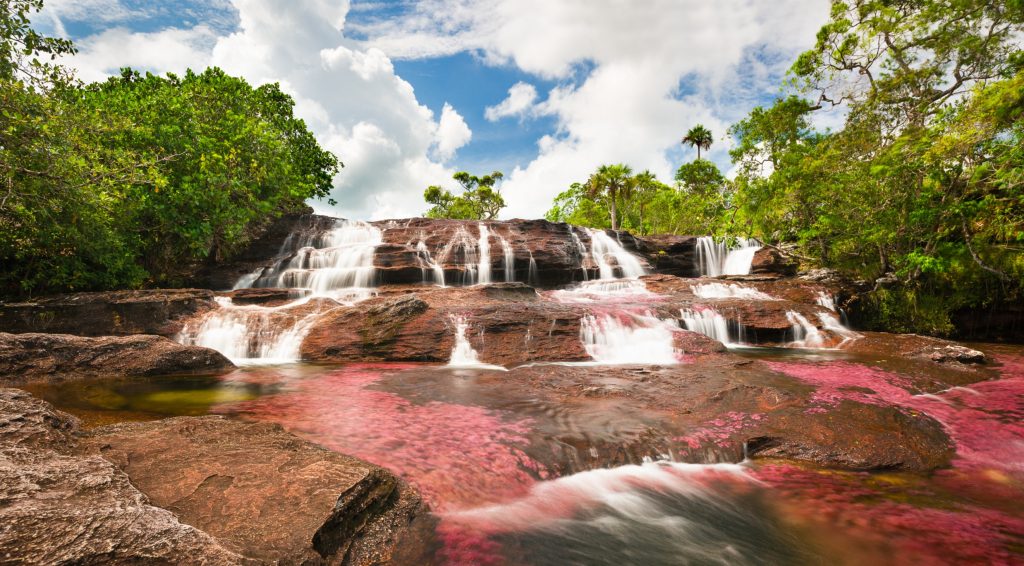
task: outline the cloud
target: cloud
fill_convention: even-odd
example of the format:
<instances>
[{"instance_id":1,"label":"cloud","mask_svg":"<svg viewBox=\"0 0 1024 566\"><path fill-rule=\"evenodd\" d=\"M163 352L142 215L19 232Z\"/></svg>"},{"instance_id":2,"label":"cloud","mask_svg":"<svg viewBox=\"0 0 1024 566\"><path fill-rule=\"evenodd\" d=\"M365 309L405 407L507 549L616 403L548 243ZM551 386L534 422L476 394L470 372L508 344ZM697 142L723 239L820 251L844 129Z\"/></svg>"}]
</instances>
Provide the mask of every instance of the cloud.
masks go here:
<instances>
[{"instance_id":1,"label":"cloud","mask_svg":"<svg viewBox=\"0 0 1024 566\"><path fill-rule=\"evenodd\" d=\"M343 35L348 6L346 1L316 0L283 3L275 0L232 0L239 24L230 34L218 34L201 25L186 29L171 28L149 33L132 32L119 27L79 40L80 55L68 60L86 80L99 80L125 64L156 72L175 72L214 65L246 78L252 84L276 82L296 100L296 114L305 120L325 148L336 153L346 165L337 177L331 196L339 202L339 214L357 218L417 215L423 211L422 190L426 185L450 183L452 171L443 164L471 139L472 132L458 111L446 103L439 117L417 101L412 85L396 75L390 59L381 49L356 44ZM326 203L313 203L323 211Z\"/></svg>"},{"instance_id":2,"label":"cloud","mask_svg":"<svg viewBox=\"0 0 1024 566\"><path fill-rule=\"evenodd\" d=\"M462 116L449 104L445 102L437 131L437 153L442 161L448 161L453 157L456 151L471 140L472 132Z\"/></svg>"},{"instance_id":3,"label":"cloud","mask_svg":"<svg viewBox=\"0 0 1024 566\"><path fill-rule=\"evenodd\" d=\"M600 163L624 162L638 169L648 168L666 180L686 154L678 142L684 132L698 122L710 128L717 138L710 157L725 165L729 140L725 139L726 127L776 88L781 74L799 51L813 44L814 34L828 16L828 0L781 0L770 3L747 0L696 1L658 0L631 3L583 0L419 0L405 17L372 22L360 28L370 44L393 57L416 58L441 56L459 50L476 53L483 62L513 66L532 75L559 82L541 103L524 86L484 113L488 120L527 113L555 117L557 131L538 140L538 157L509 174L502 188L509 204L505 216L539 216L557 194L573 181L584 179Z\"/></svg>"},{"instance_id":4,"label":"cloud","mask_svg":"<svg viewBox=\"0 0 1024 566\"><path fill-rule=\"evenodd\" d=\"M538 95L536 88L532 85L524 82L519 82L509 88L507 98L497 105L485 108L485 118L490 121L497 121L503 118L515 116L526 117L533 107Z\"/></svg>"}]
</instances>

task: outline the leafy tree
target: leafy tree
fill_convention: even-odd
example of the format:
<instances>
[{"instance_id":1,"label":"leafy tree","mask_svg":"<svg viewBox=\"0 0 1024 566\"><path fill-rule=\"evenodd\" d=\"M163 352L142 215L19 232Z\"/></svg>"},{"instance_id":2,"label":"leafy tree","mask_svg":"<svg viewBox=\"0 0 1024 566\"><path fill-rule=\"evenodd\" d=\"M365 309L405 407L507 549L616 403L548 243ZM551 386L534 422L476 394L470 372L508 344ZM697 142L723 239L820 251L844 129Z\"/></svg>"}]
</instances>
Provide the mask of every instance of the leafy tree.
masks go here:
<instances>
[{"instance_id":1,"label":"leafy tree","mask_svg":"<svg viewBox=\"0 0 1024 566\"><path fill-rule=\"evenodd\" d=\"M43 36L31 28L31 14L40 11L43 6L43 0L5 0L0 7L0 81L22 81L36 88L49 88L53 83L65 83L70 76L63 68L48 61L62 55L74 54L75 50L70 40Z\"/></svg>"},{"instance_id":2,"label":"leafy tree","mask_svg":"<svg viewBox=\"0 0 1024 566\"><path fill-rule=\"evenodd\" d=\"M463 188L463 193L457 196L439 186L429 186L424 193L424 200L434 206L425 213L425 217L434 218L474 219L478 220L494 219L506 205L500 191L494 185L504 177L500 171L495 171L482 177L473 176L466 172L458 172L452 176Z\"/></svg>"},{"instance_id":3,"label":"leafy tree","mask_svg":"<svg viewBox=\"0 0 1024 566\"><path fill-rule=\"evenodd\" d=\"M684 145L689 145L697 149L697 159L701 160L701 150L709 150L713 142L713 137L711 131L706 128L703 125L699 124L690 129L680 142Z\"/></svg>"},{"instance_id":4,"label":"leafy tree","mask_svg":"<svg viewBox=\"0 0 1024 566\"><path fill-rule=\"evenodd\" d=\"M676 172L675 179L681 189L686 192L705 196L721 194L726 182L725 178L717 167L711 162L703 159L682 165Z\"/></svg>"}]
</instances>

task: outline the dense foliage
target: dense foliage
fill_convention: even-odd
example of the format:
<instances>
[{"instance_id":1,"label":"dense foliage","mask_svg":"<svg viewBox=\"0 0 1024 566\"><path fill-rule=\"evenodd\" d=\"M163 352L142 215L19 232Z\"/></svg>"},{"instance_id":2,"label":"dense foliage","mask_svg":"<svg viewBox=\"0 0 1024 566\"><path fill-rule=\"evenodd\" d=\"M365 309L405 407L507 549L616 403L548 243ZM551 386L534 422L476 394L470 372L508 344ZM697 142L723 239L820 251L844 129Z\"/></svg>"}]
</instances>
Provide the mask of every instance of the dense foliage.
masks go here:
<instances>
[{"instance_id":1,"label":"dense foliage","mask_svg":"<svg viewBox=\"0 0 1024 566\"><path fill-rule=\"evenodd\" d=\"M738 171L734 181L725 180L711 162L700 159L680 167L675 185L618 203L625 212L622 227L640 232L711 233L754 236L775 244L797 244L801 257L874 285L861 311L865 325L893 330L948 334L954 331L956 313L1021 309L1024 299L1024 148L1024 2L975 0L860 0L833 3L830 21L819 31L815 46L800 56L792 67L788 86L793 92L769 106L757 108L729 130L736 143L730 153ZM548 218L604 227L609 203L574 186L558 196ZM814 129L815 113L834 107L845 114L845 125L835 132ZM698 125L684 136L683 143L706 149L712 137ZM642 205L648 212L642 221L636 212Z\"/></svg>"},{"instance_id":2,"label":"dense foliage","mask_svg":"<svg viewBox=\"0 0 1024 566\"><path fill-rule=\"evenodd\" d=\"M503 174L497 170L488 175L481 177L471 175L467 172L456 172L453 177L463 189L462 195L455 195L439 186L429 186L424 193L424 198L427 203L433 205L424 215L429 218L469 219L476 220L494 219L506 204L495 184L503 178Z\"/></svg>"},{"instance_id":3,"label":"dense foliage","mask_svg":"<svg viewBox=\"0 0 1024 566\"><path fill-rule=\"evenodd\" d=\"M253 225L302 206L306 198L326 196L340 164L332 154L321 149L303 123L292 115L293 101L274 84L256 88L215 68L181 77L142 75L128 70L104 83L82 86L47 56L73 54L70 42L41 37L28 26L29 15L42 7L39 0L4 1L0 26L0 188L0 295L17 295L37 292L135 287L145 284L172 283L198 261L222 259L244 244Z\"/></svg>"}]
</instances>

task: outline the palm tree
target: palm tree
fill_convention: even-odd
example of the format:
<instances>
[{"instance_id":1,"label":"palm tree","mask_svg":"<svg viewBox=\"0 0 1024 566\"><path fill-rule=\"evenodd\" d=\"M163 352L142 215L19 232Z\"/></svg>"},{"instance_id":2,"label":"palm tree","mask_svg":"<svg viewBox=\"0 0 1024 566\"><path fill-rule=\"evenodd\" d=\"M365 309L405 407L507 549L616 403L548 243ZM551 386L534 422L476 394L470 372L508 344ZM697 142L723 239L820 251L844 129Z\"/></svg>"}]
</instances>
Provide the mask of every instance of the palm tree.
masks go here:
<instances>
[{"instance_id":1,"label":"palm tree","mask_svg":"<svg viewBox=\"0 0 1024 566\"><path fill-rule=\"evenodd\" d=\"M682 138L681 143L685 145L687 144L697 149L697 159L701 160L701 149L709 150L713 142L713 136L710 130L699 124L689 130L686 135Z\"/></svg>"},{"instance_id":2,"label":"palm tree","mask_svg":"<svg viewBox=\"0 0 1024 566\"><path fill-rule=\"evenodd\" d=\"M644 226L644 206L647 199L663 185L650 170L645 170L632 178L632 191L638 199L639 203L639 230L642 234L646 233Z\"/></svg>"},{"instance_id":3,"label":"palm tree","mask_svg":"<svg viewBox=\"0 0 1024 566\"><path fill-rule=\"evenodd\" d=\"M613 230L618 230L617 205L617 200L620 195L628 199L633 187L632 169L624 164L615 165L601 165L595 173L591 175L584 187L591 198L604 197L608 199L611 224Z\"/></svg>"}]
</instances>

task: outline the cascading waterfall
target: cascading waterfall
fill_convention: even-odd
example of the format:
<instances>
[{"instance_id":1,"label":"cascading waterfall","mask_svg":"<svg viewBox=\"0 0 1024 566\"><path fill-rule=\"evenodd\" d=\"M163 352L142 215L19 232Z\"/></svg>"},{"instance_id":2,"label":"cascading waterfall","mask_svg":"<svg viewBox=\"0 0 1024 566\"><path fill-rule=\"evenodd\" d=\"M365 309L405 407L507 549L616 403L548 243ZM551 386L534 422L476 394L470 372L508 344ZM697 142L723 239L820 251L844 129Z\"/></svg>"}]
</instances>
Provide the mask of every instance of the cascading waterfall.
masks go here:
<instances>
[{"instance_id":1,"label":"cascading waterfall","mask_svg":"<svg viewBox=\"0 0 1024 566\"><path fill-rule=\"evenodd\" d=\"M467 317L459 315L451 315L450 319L455 328L455 340L448 365L448 367L457 368L487 369L505 371L505 367L481 363L478 352L472 346L467 336L469 325Z\"/></svg>"},{"instance_id":2,"label":"cascading waterfall","mask_svg":"<svg viewBox=\"0 0 1024 566\"><path fill-rule=\"evenodd\" d=\"M581 240L575 230L571 225L569 228L569 232L578 257L580 261L580 268L582 272L583 280L585 281L589 279L589 274L585 264L585 262L589 254L586 247Z\"/></svg>"},{"instance_id":3,"label":"cascading waterfall","mask_svg":"<svg viewBox=\"0 0 1024 566\"><path fill-rule=\"evenodd\" d=\"M816 298L816 304L837 313L837 309L835 305L834 298L832 295L824 291L819 291Z\"/></svg>"},{"instance_id":4,"label":"cascading waterfall","mask_svg":"<svg viewBox=\"0 0 1024 566\"><path fill-rule=\"evenodd\" d=\"M504 278L506 282L511 282L515 281L515 254L512 246L505 238L498 236L501 245L503 250L503 260Z\"/></svg>"},{"instance_id":5,"label":"cascading waterfall","mask_svg":"<svg viewBox=\"0 0 1024 566\"><path fill-rule=\"evenodd\" d=\"M705 307L697 307L693 309L681 309L680 314L687 330L699 333L714 339L727 346L734 344L730 337L728 321L724 316L714 309Z\"/></svg>"},{"instance_id":6,"label":"cascading waterfall","mask_svg":"<svg viewBox=\"0 0 1024 566\"><path fill-rule=\"evenodd\" d=\"M809 322L802 314L794 311L787 311L786 316L788 320L792 325L792 331L794 339L790 346L801 348L821 348L824 343L824 337L817 327Z\"/></svg>"},{"instance_id":7,"label":"cascading waterfall","mask_svg":"<svg viewBox=\"0 0 1024 566\"><path fill-rule=\"evenodd\" d=\"M763 246L755 239L738 238L735 246L731 250L727 246L725 240L717 241L712 236L698 237L696 246L698 265L701 275L715 277L725 275L745 275L749 274L754 254Z\"/></svg>"},{"instance_id":8,"label":"cascading waterfall","mask_svg":"<svg viewBox=\"0 0 1024 566\"><path fill-rule=\"evenodd\" d=\"M616 279L616 267L620 270L623 278L637 278L647 273L639 258L629 252L615 239L610 236L604 231L584 228L591 241L591 256L594 262L598 266L600 279ZM609 261L609 257L614 260L614 264Z\"/></svg>"},{"instance_id":9,"label":"cascading waterfall","mask_svg":"<svg viewBox=\"0 0 1024 566\"><path fill-rule=\"evenodd\" d=\"M602 364L646 364L669 365L678 363L682 353L674 345L675 334L680 328L674 320L662 320L647 312L642 314L625 313L594 315L586 315L581 320L581 340L587 352L595 362Z\"/></svg>"},{"instance_id":10,"label":"cascading waterfall","mask_svg":"<svg viewBox=\"0 0 1024 566\"><path fill-rule=\"evenodd\" d=\"M706 284L699 284L691 286L691 290L697 297L705 299L739 299L762 300L773 301L777 299L756 289L734 284L712 283Z\"/></svg>"},{"instance_id":11,"label":"cascading waterfall","mask_svg":"<svg viewBox=\"0 0 1024 566\"><path fill-rule=\"evenodd\" d=\"M424 284L428 283L428 279L427 274L429 269L430 276L433 283L441 287L445 287L445 275L443 267L434 261L424 241L420 240L417 244L416 248L419 260L422 266Z\"/></svg>"},{"instance_id":12,"label":"cascading waterfall","mask_svg":"<svg viewBox=\"0 0 1024 566\"><path fill-rule=\"evenodd\" d=\"M485 224L481 223L478 225L479 233L479 238L477 246L479 257L479 264L477 272L478 277L477 282L481 284L489 284L492 280L492 274L490 254L489 231Z\"/></svg>"},{"instance_id":13,"label":"cascading waterfall","mask_svg":"<svg viewBox=\"0 0 1024 566\"><path fill-rule=\"evenodd\" d=\"M860 339L862 335L850 329L844 325L833 314L825 313L819 313L817 315L823 326L826 330L839 336L842 340L838 347L840 347L853 340Z\"/></svg>"},{"instance_id":14,"label":"cascading waterfall","mask_svg":"<svg viewBox=\"0 0 1024 566\"><path fill-rule=\"evenodd\" d=\"M206 346L217 350L237 364L292 362L299 359L301 342L327 306L328 310L340 304L352 304L372 296L375 277L374 250L384 240L381 231L367 222L340 220L328 231L305 236L300 242L293 233L282 247L283 253L299 244L292 256L280 260L269 268L258 270L242 278L234 287L283 287L299 290L305 297L279 307L234 306L229 299L217 299L221 307L209 314L198 324L185 326L177 338L184 344Z\"/></svg>"},{"instance_id":15,"label":"cascading waterfall","mask_svg":"<svg viewBox=\"0 0 1024 566\"><path fill-rule=\"evenodd\" d=\"M538 268L537 264L531 251L528 250L529 254L528 282L529 286L530 285L536 286L540 284Z\"/></svg>"}]
</instances>

